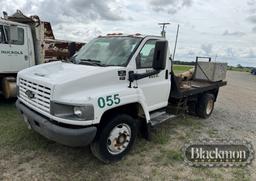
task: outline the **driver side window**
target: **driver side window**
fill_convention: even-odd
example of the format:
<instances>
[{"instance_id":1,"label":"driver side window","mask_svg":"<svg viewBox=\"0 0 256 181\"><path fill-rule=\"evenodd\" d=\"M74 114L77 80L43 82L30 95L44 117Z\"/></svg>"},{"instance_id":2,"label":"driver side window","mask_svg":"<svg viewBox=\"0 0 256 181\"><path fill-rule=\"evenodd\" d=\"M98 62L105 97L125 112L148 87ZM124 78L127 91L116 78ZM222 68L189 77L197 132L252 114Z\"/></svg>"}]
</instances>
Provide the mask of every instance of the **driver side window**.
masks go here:
<instances>
[{"instance_id":1,"label":"driver side window","mask_svg":"<svg viewBox=\"0 0 256 181\"><path fill-rule=\"evenodd\" d=\"M137 68L152 68L153 62L154 52L155 48L156 40L148 40L143 47L138 55L136 59Z\"/></svg>"}]
</instances>

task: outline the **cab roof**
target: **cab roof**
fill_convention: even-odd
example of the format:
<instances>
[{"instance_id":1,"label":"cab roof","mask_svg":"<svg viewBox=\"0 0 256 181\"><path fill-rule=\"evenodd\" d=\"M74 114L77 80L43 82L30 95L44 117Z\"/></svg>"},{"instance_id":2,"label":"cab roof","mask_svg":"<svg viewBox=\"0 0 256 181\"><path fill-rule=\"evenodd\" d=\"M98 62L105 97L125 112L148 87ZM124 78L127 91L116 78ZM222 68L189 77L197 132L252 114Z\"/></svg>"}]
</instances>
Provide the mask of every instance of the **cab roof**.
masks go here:
<instances>
[{"instance_id":1,"label":"cab roof","mask_svg":"<svg viewBox=\"0 0 256 181\"><path fill-rule=\"evenodd\" d=\"M26 24L25 24L12 21L1 18L0 19L0 23L7 25L11 25L24 26L30 26Z\"/></svg>"},{"instance_id":2,"label":"cab roof","mask_svg":"<svg viewBox=\"0 0 256 181\"><path fill-rule=\"evenodd\" d=\"M159 38L163 38L162 36L152 35L147 35L138 33L132 34L115 33L109 33L106 35L101 35L97 37L136 37L141 38L152 37Z\"/></svg>"}]
</instances>

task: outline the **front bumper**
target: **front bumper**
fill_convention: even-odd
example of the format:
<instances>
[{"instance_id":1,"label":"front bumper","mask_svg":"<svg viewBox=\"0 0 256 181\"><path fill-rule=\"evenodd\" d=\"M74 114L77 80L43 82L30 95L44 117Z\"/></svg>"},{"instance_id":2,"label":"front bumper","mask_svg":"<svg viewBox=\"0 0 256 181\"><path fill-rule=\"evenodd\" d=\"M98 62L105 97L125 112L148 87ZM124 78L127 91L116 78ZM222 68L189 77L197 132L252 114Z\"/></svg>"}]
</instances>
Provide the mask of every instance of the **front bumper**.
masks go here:
<instances>
[{"instance_id":1,"label":"front bumper","mask_svg":"<svg viewBox=\"0 0 256 181\"><path fill-rule=\"evenodd\" d=\"M48 119L33 111L23 104L18 100L16 102L16 106L22 115L26 116L30 125L32 129L47 138L61 144L74 147L85 146L91 143L95 137L97 130L97 128L93 126L84 128L68 128L64 127L54 124Z\"/></svg>"}]
</instances>

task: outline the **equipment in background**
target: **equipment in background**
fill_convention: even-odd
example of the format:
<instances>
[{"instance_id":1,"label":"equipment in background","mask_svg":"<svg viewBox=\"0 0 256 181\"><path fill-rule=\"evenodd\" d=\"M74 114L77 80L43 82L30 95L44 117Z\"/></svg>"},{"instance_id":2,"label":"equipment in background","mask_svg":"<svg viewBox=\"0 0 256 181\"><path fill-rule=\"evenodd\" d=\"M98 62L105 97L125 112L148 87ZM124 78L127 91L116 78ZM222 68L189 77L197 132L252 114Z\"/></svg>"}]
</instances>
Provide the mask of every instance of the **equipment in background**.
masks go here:
<instances>
[{"instance_id":1,"label":"equipment in background","mask_svg":"<svg viewBox=\"0 0 256 181\"><path fill-rule=\"evenodd\" d=\"M18 72L29 67L40 64L59 60L69 62L71 56L75 54L85 43L78 42L74 42L63 40L57 40L54 35L53 30L50 23L48 22L41 21L38 16L26 16L18 9L14 14L10 16L5 12L3 12L3 18L0 17L0 60L1 58L0 67L0 94L4 96L6 99L16 97L16 77Z\"/></svg>"}]
</instances>

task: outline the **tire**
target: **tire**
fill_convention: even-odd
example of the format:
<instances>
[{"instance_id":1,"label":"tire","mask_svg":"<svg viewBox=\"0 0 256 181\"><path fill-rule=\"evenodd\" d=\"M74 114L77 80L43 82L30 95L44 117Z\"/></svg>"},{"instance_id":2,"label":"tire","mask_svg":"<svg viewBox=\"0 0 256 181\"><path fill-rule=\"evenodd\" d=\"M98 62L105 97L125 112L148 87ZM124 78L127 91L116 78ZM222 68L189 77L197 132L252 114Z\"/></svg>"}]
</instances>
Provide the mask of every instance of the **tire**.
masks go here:
<instances>
[{"instance_id":1,"label":"tire","mask_svg":"<svg viewBox=\"0 0 256 181\"><path fill-rule=\"evenodd\" d=\"M110 118L109 122L100 130L93 143L91 143L90 147L92 152L97 158L105 163L115 162L120 160L129 152L131 148L134 143L137 133L137 127L136 122L131 116L124 114L120 115L118 115L112 118Z\"/></svg>"},{"instance_id":2,"label":"tire","mask_svg":"<svg viewBox=\"0 0 256 181\"><path fill-rule=\"evenodd\" d=\"M211 94L203 94L199 99L197 107L197 115L202 118L207 118L211 115L214 108L214 101L215 103L214 96Z\"/></svg>"}]
</instances>

